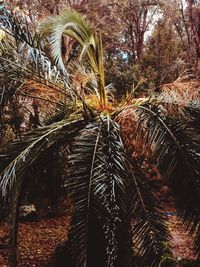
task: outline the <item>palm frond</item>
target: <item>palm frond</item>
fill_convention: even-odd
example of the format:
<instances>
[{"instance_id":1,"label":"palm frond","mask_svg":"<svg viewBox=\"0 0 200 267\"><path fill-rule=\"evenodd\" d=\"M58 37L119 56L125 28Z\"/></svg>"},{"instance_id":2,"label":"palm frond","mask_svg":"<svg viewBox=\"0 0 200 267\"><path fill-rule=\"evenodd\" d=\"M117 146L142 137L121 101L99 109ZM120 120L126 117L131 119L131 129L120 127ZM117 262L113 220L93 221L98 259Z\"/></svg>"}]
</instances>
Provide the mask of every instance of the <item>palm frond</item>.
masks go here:
<instances>
[{"instance_id":1,"label":"palm frond","mask_svg":"<svg viewBox=\"0 0 200 267\"><path fill-rule=\"evenodd\" d=\"M58 122L62 120L66 117L68 117L68 114L69 116L72 110L73 106L69 109L67 109L62 106L58 106L54 109L53 113L52 111L48 113L47 114L45 118L44 119L44 125L50 125L55 122Z\"/></svg>"},{"instance_id":2,"label":"palm frond","mask_svg":"<svg viewBox=\"0 0 200 267\"><path fill-rule=\"evenodd\" d=\"M26 43L30 45L31 46L39 45L38 39L37 36L32 33L29 27L29 25L26 19L27 18L21 18L18 16L13 14L11 11L4 8L1 13L2 13L0 16L0 27L10 34L18 40Z\"/></svg>"},{"instance_id":3,"label":"palm frond","mask_svg":"<svg viewBox=\"0 0 200 267\"><path fill-rule=\"evenodd\" d=\"M16 252L17 236L19 205L20 197L23 187L25 180L25 176L27 172L30 167L44 152L48 153L50 147L61 144L62 142L66 143L71 141L71 140L77 133L81 129L85 126L85 121L76 118L70 117L56 123L52 123L50 126L46 126L25 134L23 136L19 141L14 141L11 145L0 152L1 167L0 168L0 190L1 194L0 198L5 202L9 201L8 205L10 210L9 217L9 221L11 226L9 246L9 261L11 266L16 266ZM51 116L51 119L55 119L55 117ZM64 114L66 115L66 111Z\"/></svg>"},{"instance_id":4,"label":"palm frond","mask_svg":"<svg viewBox=\"0 0 200 267\"><path fill-rule=\"evenodd\" d=\"M89 165L93 162L93 154L95 154L96 146L97 141L98 143L98 128L94 127L93 125L89 125L81 134L81 138L76 139L76 147L73 152L70 158L70 162L71 166L68 186L70 194L74 202L73 207L72 223L71 236L71 249L74 260L78 266L86 266L87 258L87 239L88 223L90 203L91 185L91 179L92 167L94 167Z\"/></svg>"},{"instance_id":5,"label":"palm frond","mask_svg":"<svg viewBox=\"0 0 200 267\"><path fill-rule=\"evenodd\" d=\"M4 151L2 151L0 157L1 161L0 178L0 192L3 197L7 197L14 183L24 178L25 171L29 168L32 163L38 158L43 151L47 149L55 143L60 141L63 139L67 140L68 138L72 137L77 134L77 131L84 127L85 123L83 120L73 121L71 122L67 119L62 121L43 127L37 129L31 132L25 134L21 141L14 141L11 146Z\"/></svg>"},{"instance_id":6,"label":"palm frond","mask_svg":"<svg viewBox=\"0 0 200 267\"><path fill-rule=\"evenodd\" d=\"M21 20L15 13L15 15L9 11L5 10L4 14L0 16L0 28L7 32L7 36L0 42L1 64L1 69L4 74L7 69L9 73L13 72L14 75L13 67L17 65L17 72L21 71L29 76L32 80L31 75L46 84L50 83L51 84L58 85L63 88L65 92L67 88L67 77L64 77L56 66L51 64L51 59L47 56L43 50L43 44L38 35L35 31L30 31L28 23L25 18ZM19 82L21 75L16 76L16 80ZM15 78L13 75L12 78L12 82L14 82ZM10 76L8 74L7 78ZM11 67L7 68L7 66Z\"/></svg>"},{"instance_id":7,"label":"palm frond","mask_svg":"<svg viewBox=\"0 0 200 267\"><path fill-rule=\"evenodd\" d=\"M76 139L72 155L70 160L71 166L69 182L68 186L70 190L73 201L72 222L70 237L72 252L76 266L92 266L97 263L97 266L117 266L114 264L125 261L127 256L121 255L124 250L127 255L127 250L128 244L124 243L120 250L119 238L123 239L123 228L126 224L125 212L127 199L126 194L126 178L124 150L119 134L119 130L117 124L107 117L101 117L98 122L88 125L82 132L81 136ZM98 234L100 245L96 244L96 238ZM96 262L97 254L99 260Z\"/></svg>"},{"instance_id":8,"label":"palm frond","mask_svg":"<svg viewBox=\"0 0 200 267\"><path fill-rule=\"evenodd\" d=\"M0 75L8 88L14 88L14 85L17 89L25 81L30 80L34 80L44 85L54 87L58 87L62 93L66 92L69 87L66 80L59 72L55 66L52 66L51 62L43 52L37 49L32 48L28 49L24 49L24 56L27 60L25 61L21 58L20 51L19 53L15 51L15 47L9 47L7 39L4 43L5 43L4 51L2 52L0 66ZM9 56L12 55L12 58Z\"/></svg>"},{"instance_id":9,"label":"palm frond","mask_svg":"<svg viewBox=\"0 0 200 267\"><path fill-rule=\"evenodd\" d=\"M127 202L127 180L125 160L125 151L121 139L118 125L115 123L109 118L104 118L101 131L102 137L98 151L95 164L96 168L94 171L94 192L95 196L101 204L105 213L104 225L107 259L107 266L115 266L117 261L119 265L120 256L125 258L128 255L121 255L119 240L122 233L121 227L130 227L126 225L127 221L126 214ZM125 252L128 244L124 242Z\"/></svg>"},{"instance_id":10,"label":"palm frond","mask_svg":"<svg viewBox=\"0 0 200 267\"><path fill-rule=\"evenodd\" d=\"M200 191L200 156L199 129L191 128L192 125L190 121L185 121L178 117L168 117L164 111L157 105L145 104L133 108L137 115L137 119L136 123L138 131L138 140L150 148L155 162L158 166L163 174L165 174L177 200L177 204L179 208L179 215L190 228L194 232L199 223ZM139 136L139 133L143 133L147 133Z\"/></svg>"},{"instance_id":11,"label":"palm frond","mask_svg":"<svg viewBox=\"0 0 200 267\"><path fill-rule=\"evenodd\" d=\"M154 100L164 106L164 107L167 111L168 115L177 116L188 117L188 111L190 114L190 109L195 109L199 110L200 104L200 89L199 91L200 86L199 82L191 81L189 82L183 83L175 83L169 84L165 89L165 86L162 92L163 93L153 96Z\"/></svg>"},{"instance_id":12,"label":"palm frond","mask_svg":"<svg viewBox=\"0 0 200 267\"><path fill-rule=\"evenodd\" d=\"M65 67L62 58L62 53L61 49L62 45L62 36L64 33L67 34L76 40L83 47L81 55L82 57L87 51L87 47L91 46L95 50L95 42L94 38L93 33L89 25L82 17L78 12L70 10L66 10L68 11L62 13L62 15L55 16L44 21L42 23L40 26L40 31L43 36L49 36L52 40L51 39L52 45L52 54L56 63L60 66L63 71L65 71Z\"/></svg>"},{"instance_id":13,"label":"palm frond","mask_svg":"<svg viewBox=\"0 0 200 267\"><path fill-rule=\"evenodd\" d=\"M199 101L200 93L200 84L198 80L191 79L191 77L187 76L183 77L180 77L175 81L171 83L161 85L161 92L160 96L170 100L173 100L174 103L180 103L178 104L188 105L189 103L194 101L197 100Z\"/></svg>"},{"instance_id":14,"label":"palm frond","mask_svg":"<svg viewBox=\"0 0 200 267\"><path fill-rule=\"evenodd\" d=\"M40 26L40 31L42 35L46 37L50 37L51 51L54 59L57 64L62 70L65 74L66 70L65 65L63 61L62 54L62 36L65 34L69 36L77 41L81 47L81 51L80 58L81 62L86 57L95 74L98 82L99 100L104 110L106 106L106 95L104 74L103 55L103 50L102 46L101 33L99 38L94 34L91 28L87 22L78 12L71 10L67 10L60 15L50 18L46 19Z\"/></svg>"},{"instance_id":15,"label":"palm frond","mask_svg":"<svg viewBox=\"0 0 200 267\"><path fill-rule=\"evenodd\" d=\"M135 254L143 257L143 266L157 266L161 260L165 250L166 244L170 242L168 229L166 223L166 219L161 211L161 207L158 200L155 196L155 193L148 180L146 173L133 161L129 161L129 170L131 181L129 186L130 186L131 197L130 202L130 212L132 220L132 225L133 241L135 250Z\"/></svg>"}]
</instances>

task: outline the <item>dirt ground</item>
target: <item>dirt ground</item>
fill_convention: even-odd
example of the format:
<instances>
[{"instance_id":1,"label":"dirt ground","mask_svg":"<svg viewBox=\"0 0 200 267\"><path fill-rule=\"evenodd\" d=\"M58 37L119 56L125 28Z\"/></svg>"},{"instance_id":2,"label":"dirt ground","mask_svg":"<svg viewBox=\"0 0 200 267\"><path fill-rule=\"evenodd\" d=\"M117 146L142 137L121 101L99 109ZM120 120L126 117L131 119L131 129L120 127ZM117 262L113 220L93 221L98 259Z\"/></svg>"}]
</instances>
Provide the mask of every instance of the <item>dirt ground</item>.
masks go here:
<instances>
[{"instance_id":1,"label":"dirt ground","mask_svg":"<svg viewBox=\"0 0 200 267\"><path fill-rule=\"evenodd\" d=\"M18 253L18 267L44 267L48 266L48 262L51 260L52 252L56 245L58 243L66 238L69 225L69 216L63 216L58 218L50 219L43 219L39 221L35 222L30 222L20 223L19 230ZM0 267L8 267L7 250L2 249L4 250L0 250ZM0 240L5 234L5 227L1 226L0 229Z\"/></svg>"},{"instance_id":2,"label":"dirt ground","mask_svg":"<svg viewBox=\"0 0 200 267\"><path fill-rule=\"evenodd\" d=\"M53 250L57 243L66 238L69 225L70 221L68 216L62 216L52 219L43 219L39 221L35 222L30 222L20 223L19 232L18 255L18 267L46 267L51 260ZM177 219L174 212L169 212L167 215L169 219L169 226L172 237L173 251L174 257L179 260L184 259L193 260L198 259L194 252L193 245L193 240L191 236L181 229L181 223ZM7 254L7 250L4 249L0 250L0 267L8 267ZM0 228L0 243L5 235L5 226L1 225Z\"/></svg>"}]
</instances>

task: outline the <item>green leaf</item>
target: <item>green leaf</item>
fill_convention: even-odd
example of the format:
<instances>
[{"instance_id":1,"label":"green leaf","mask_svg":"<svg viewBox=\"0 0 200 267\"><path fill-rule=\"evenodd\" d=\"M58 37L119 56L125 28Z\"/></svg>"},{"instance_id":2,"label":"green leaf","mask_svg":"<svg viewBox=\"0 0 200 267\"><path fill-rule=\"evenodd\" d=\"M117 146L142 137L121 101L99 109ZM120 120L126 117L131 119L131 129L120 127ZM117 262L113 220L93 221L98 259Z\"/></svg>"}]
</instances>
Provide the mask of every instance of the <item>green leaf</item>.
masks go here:
<instances>
[{"instance_id":1,"label":"green leaf","mask_svg":"<svg viewBox=\"0 0 200 267\"><path fill-rule=\"evenodd\" d=\"M69 174L69 181L67 184L71 196L73 200L72 223L70 234L71 249L76 266L87 266L87 264L94 264L98 253L99 259L103 266L115 266L116 262L125 262L130 247L126 244L127 238L123 244L123 250L120 246L123 239L122 235L128 228L126 214L126 206L127 197L126 193L127 181L124 150L121 140L118 126L108 117L101 117L99 121L89 125L82 131L80 136L76 138L70 161L71 168ZM101 240L100 247L96 242L95 237L99 236ZM123 253L127 253L125 257Z\"/></svg>"},{"instance_id":2,"label":"green leaf","mask_svg":"<svg viewBox=\"0 0 200 267\"><path fill-rule=\"evenodd\" d=\"M13 184L17 181L23 179L26 171L34 162L41 154L41 153L49 148L54 144L63 140L69 141L80 129L84 127L85 123L83 120L72 121L72 122L68 119L52 124L48 126L39 128L25 134L22 140L18 141L14 141L9 148L6 148L6 150L1 152L0 157L1 161L0 186L0 191L3 197L7 197L7 195L12 188Z\"/></svg>"}]
</instances>

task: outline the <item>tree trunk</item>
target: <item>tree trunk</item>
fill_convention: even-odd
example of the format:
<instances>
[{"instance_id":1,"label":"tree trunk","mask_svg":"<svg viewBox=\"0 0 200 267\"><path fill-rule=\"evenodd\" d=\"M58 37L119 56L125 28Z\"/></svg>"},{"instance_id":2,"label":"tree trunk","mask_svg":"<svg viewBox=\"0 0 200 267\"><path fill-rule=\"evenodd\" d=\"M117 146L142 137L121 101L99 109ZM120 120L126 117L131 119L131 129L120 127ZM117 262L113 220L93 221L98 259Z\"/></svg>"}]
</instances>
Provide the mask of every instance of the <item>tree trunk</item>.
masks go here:
<instances>
[{"instance_id":1,"label":"tree trunk","mask_svg":"<svg viewBox=\"0 0 200 267\"><path fill-rule=\"evenodd\" d=\"M20 180L13 185L13 190L11 195L10 210L10 215L9 219L11 230L10 228L9 238L10 236L9 243L9 266L12 267L16 267L17 265L17 237L19 218L19 203L21 192L22 183Z\"/></svg>"}]
</instances>

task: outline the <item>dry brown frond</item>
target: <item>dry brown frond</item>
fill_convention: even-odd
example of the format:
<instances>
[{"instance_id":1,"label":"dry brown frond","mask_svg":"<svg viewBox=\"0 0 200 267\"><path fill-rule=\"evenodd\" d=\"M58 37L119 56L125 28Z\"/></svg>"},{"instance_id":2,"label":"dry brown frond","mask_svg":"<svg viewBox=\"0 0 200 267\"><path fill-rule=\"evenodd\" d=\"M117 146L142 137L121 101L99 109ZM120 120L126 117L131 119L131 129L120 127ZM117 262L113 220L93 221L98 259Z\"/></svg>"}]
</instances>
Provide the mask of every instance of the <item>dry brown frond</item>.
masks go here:
<instances>
[{"instance_id":1,"label":"dry brown frond","mask_svg":"<svg viewBox=\"0 0 200 267\"><path fill-rule=\"evenodd\" d=\"M28 81L24 83L22 87L20 88L20 92L34 96L40 97L45 99L47 100L54 101L58 102L58 100L62 100L64 92L60 90L56 87L52 85L45 85L37 82L33 80L28 80Z\"/></svg>"},{"instance_id":2,"label":"dry brown frond","mask_svg":"<svg viewBox=\"0 0 200 267\"><path fill-rule=\"evenodd\" d=\"M192 80L187 76L183 76L185 77L180 77L175 81L174 82L162 85L161 86L161 92L164 97L168 97L170 100L170 98L178 103L180 102L184 105L187 105L191 101L199 100L200 98L200 81L196 80Z\"/></svg>"},{"instance_id":3,"label":"dry brown frond","mask_svg":"<svg viewBox=\"0 0 200 267\"><path fill-rule=\"evenodd\" d=\"M132 157L137 159L142 158L146 158L150 157L151 152L150 147L148 149L146 146L142 141L140 137L141 135L145 139L146 132L144 128L145 127L140 127L140 130L136 125L137 120L138 122L138 115L132 105L131 105L124 108L117 117L116 120L118 124L119 124L121 129L121 133L125 147L129 152L132 156Z\"/></svg>"}]
</instances>

